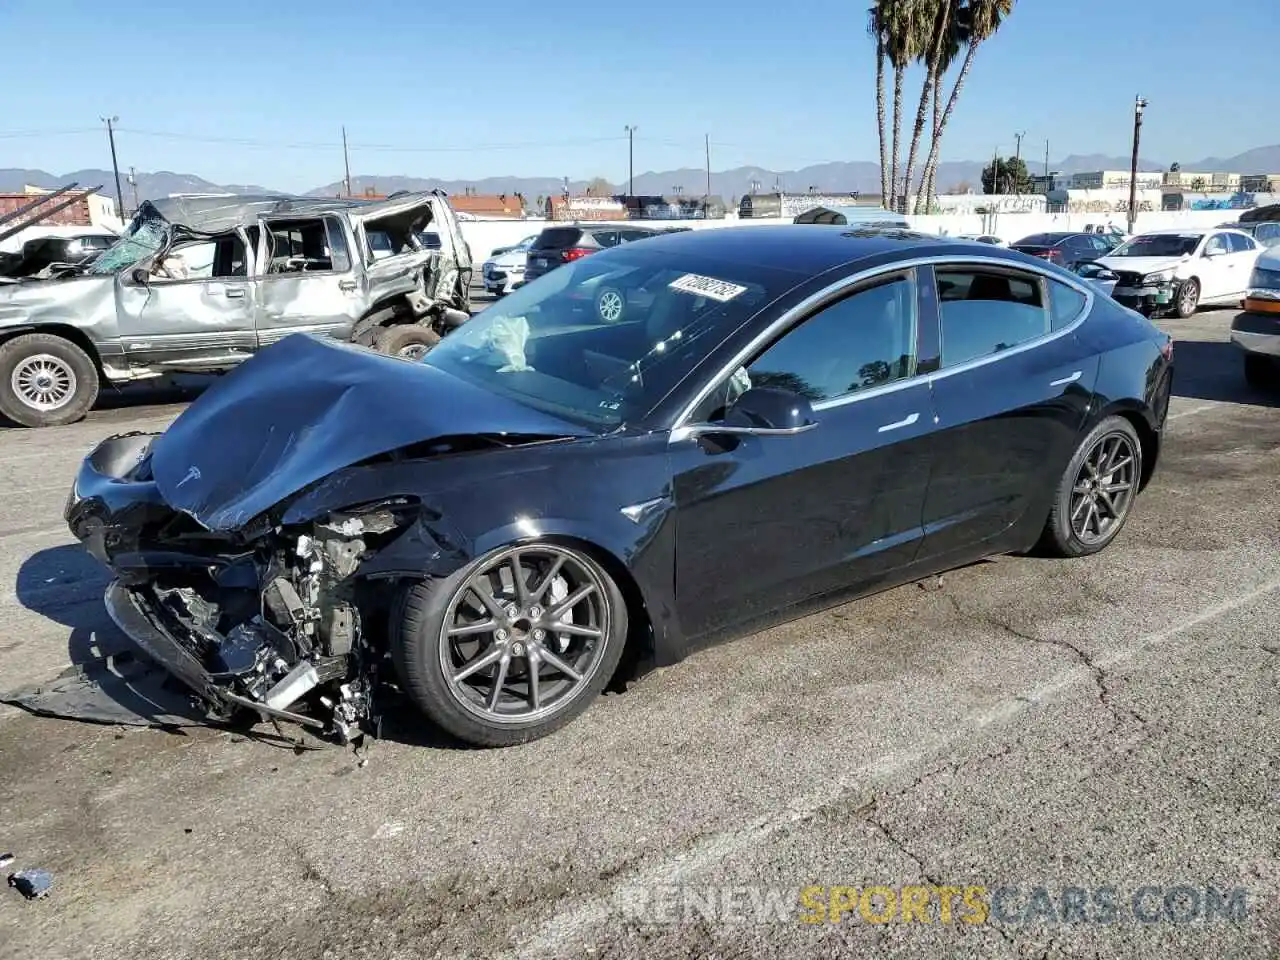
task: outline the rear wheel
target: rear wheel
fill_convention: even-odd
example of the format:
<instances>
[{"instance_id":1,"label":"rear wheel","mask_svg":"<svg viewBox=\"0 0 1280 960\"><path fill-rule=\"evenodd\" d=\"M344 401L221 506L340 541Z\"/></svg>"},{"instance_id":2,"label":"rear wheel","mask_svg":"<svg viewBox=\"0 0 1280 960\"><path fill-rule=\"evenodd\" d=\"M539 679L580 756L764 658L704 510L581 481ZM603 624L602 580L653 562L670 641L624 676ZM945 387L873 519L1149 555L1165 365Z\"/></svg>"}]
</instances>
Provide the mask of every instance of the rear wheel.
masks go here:
<instances>
[{"instance_id":1,"label":"rear wheel","mask_svg":"<svg viewBox=\"0 0 1280 960\"><path fill-rule=\"evenodd\" d=\"M63 337L46 333L32 333L15 337L0 344L0 414L15 424L28 427L42 427L68 424L82 419L94 405L99 391L98 371L89 356L79 347Z\"/></svg>"},{"instance_id":2,"label":"rear wheel","mask_svg":"<svg viewBox=\"0 0 1280 960\"><path fill-rule=\"evenodd\" d=\"M442 339L435 331L423 326L406 324L386 328L377 334L374 341L375 349L379 352L409 360L420 360Z\"/></svg>"},{"instance_id":3,"label":"rear wheel","mask_svg":"<svg viewBox=\"0 0 1280 960\"><path fill-rule=\"evenodd\" d=\"M1121 416L1110 416L1097 425L1081 443L1062 477L1039 545L1042 551L1061 557L1079 557L1101 551L1116 537L1127 519L1140 483L1142 465L1140 440L1132 424Z\"/></svg>"},{"instance_id":4,"label":"rear wheel","mask_svg":"<svg viewBox=\"0 0 1280 960\"><path fill-rule=\"evenodd\" d=\"M1191 317L1197 311L1200 294L1200 287L1198 282L1194 277L1183 282L1178 289L1176 296L1175 310L1178 317L1183 319Z\"/></svg>"},{"instance_id":5,"label":"rear wheel","mask_svg":"<svg viewBox=\"0 0 1280 960\"><path fill-rule=\"evenodd\" d=\"M434 723L465 742L478 746L505 746L529 741L550 733L583 712L603 690L620 661L627 633L627 612L621 592L605 570L588 554L570 547L546 543L530 543L495 550L448 577L408 588L392 622L392 654L406 691Z\"/></svg>"}]
</instances>

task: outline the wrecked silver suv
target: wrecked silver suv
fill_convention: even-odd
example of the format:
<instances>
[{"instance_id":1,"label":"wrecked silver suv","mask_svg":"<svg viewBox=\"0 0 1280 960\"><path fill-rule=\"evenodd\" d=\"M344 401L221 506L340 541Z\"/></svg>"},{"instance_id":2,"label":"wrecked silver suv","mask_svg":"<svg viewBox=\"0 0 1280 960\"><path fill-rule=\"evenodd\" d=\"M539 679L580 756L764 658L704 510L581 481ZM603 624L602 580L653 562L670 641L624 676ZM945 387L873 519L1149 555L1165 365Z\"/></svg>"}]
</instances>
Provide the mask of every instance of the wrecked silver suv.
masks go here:
<instances>
[{"instance_id":1,"label":"wrecked silver suv","mask_svg":"<svg viewBox=\"0 0 1280 960\"><path fill-rule=\"evenodd\" d=\"M418 358L469 316L470 253L445 194L438 192L403 194L381 201L256 196L172 198L144 202L122 238L87 265L49 267L36 277L0 282L0 415L24 427L73 423L91 410L103 381L113 385L176 374L226 371L271 343L297 332L325 334L406 358Z\"/></svg>"}]
</instances>

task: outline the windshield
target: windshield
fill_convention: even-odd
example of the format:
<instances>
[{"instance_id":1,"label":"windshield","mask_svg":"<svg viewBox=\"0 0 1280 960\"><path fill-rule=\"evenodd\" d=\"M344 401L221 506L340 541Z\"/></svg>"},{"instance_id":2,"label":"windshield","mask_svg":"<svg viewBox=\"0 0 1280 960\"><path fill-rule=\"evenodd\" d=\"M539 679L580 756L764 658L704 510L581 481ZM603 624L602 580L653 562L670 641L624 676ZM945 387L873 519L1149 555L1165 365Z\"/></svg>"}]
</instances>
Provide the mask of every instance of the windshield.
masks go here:
<instances>
[{"instance_id":1,"label":"windshield","mask_svg":"<svg viewBox=\"0 0 1280 960\"><path fill-rule=\"evenodd\" d=\"M1118 247L1107 256L1115 257L1174 257L1193 254L1202 239L1201 234L1154 234L1136 237Z\"/></svg>"},{"instance_id":2,"label":"windshield","mask_svg":"<svg viewBox=\"0 0 1280 960\"><path fill-rule=\"evenodd\" d=\"M422 361L494 392L593 428L608 429L642 418L709 353L756 312L804 279L799 275L777 269L666 252L637 249L640 245L617 248L564 264L481 312L430 351Z\"/></svg>"},{"instance_id":3,"label":"windshield","mask_svg":"<svg viewBox=\"0 0 1280 960\"><path fill-rule=\"evenodd\" d=\"M166 221L158 217L144 218L139 214L117 241L87 266L86 273L100 275L113 274L156 252L163 242L168 225Z\"/></svg>"}]
</instances>

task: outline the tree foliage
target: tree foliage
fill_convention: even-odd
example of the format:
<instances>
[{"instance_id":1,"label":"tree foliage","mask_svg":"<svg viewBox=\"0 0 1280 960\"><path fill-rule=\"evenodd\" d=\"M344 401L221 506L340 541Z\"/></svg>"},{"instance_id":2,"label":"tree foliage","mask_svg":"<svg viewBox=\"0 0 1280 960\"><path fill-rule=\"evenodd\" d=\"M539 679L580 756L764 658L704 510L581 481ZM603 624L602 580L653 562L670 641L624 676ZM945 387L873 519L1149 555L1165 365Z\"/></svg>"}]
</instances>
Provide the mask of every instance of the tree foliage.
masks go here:
<instances>
[{"instance_id":1,"label":"tree foliage","mask_svg":"<svg viewBox=\"0 0 1280 960\"><path fill-rule=\"evenodd\" d=\"M998 194L1029 193L1031 188L1031 178L1024 159L1006 156L1005 158L994 158L992 163L988 163L982 171L981 178L984 194Z\"/></svg>"}]
</instances>

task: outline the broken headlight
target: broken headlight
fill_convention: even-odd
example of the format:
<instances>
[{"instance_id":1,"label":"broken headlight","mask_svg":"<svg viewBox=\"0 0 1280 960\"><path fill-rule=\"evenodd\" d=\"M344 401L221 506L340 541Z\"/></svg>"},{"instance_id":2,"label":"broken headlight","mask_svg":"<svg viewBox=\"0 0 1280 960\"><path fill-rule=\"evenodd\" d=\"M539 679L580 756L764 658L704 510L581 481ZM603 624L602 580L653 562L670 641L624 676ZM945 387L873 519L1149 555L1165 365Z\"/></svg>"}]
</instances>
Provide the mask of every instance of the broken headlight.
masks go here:
<instances>
[{"instance_id":1,"label":"broken headlight","mask_svg":"<svg viewBox=\"0 0 1280 960\"><path fill-rule=\"evenodd\" d=\"M349 538L387 535L400 530L416 521L421 514L422 507L417 498L404 496L385 499L330 512L326 517L317 523L320 528Z\"/></svg>"}]
</instances>

